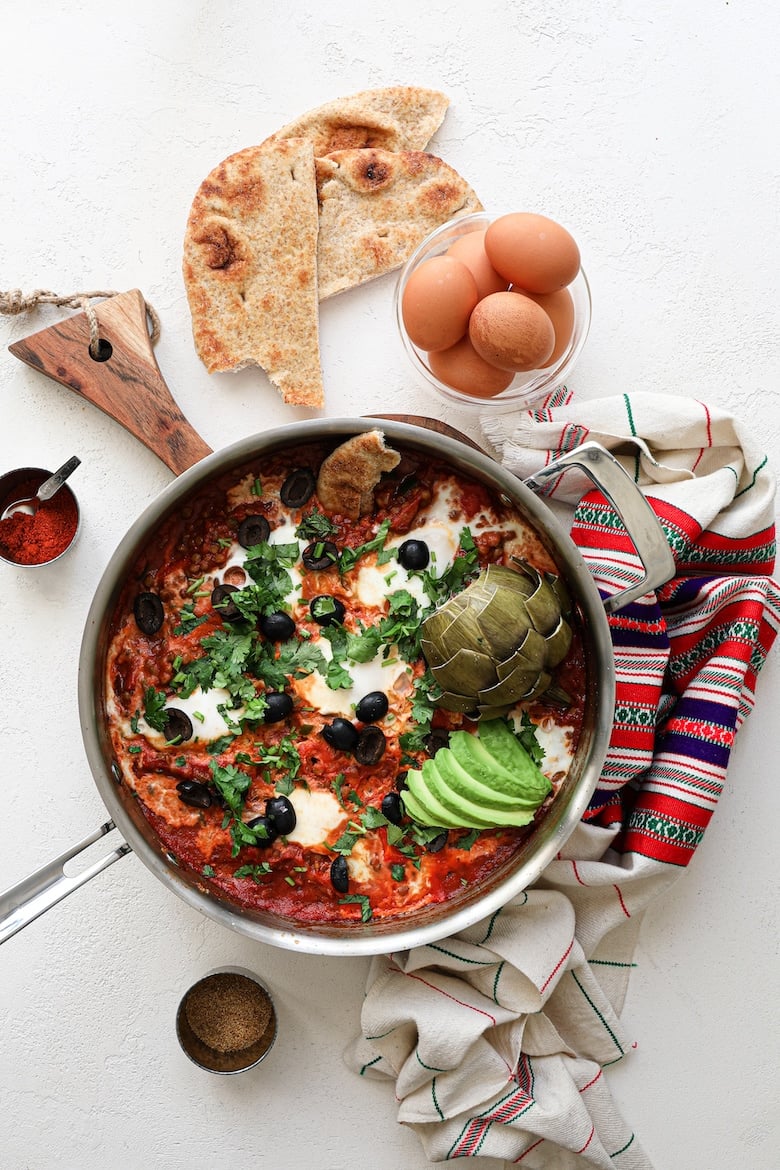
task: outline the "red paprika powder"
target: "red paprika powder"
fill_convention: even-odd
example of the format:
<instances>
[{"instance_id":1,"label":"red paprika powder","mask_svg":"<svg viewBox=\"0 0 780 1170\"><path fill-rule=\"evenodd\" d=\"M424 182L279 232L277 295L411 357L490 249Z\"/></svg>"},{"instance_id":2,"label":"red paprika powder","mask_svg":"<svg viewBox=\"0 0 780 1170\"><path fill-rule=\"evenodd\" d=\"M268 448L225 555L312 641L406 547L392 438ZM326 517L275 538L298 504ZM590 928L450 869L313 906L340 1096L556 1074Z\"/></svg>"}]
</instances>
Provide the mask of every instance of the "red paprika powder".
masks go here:
<instances>
[{"instance_id":1,"label":"red paprika powder","mask_svg":"<svg viewBox=\"0 0 780 1170\"><path fill-rule=\"evenodd\" d=\"M34 515L18 512L4 520L0 520L0 554L7 560L23 565L34 565L43 564L59 556L70 544L75 534L78 523L78 510L74 495L64 486L50 500L42 502ZM17 500L33 497L46 476L31 478L16 484L10 497L0 501L0 511Z\"/></svg>"}]
</instances>

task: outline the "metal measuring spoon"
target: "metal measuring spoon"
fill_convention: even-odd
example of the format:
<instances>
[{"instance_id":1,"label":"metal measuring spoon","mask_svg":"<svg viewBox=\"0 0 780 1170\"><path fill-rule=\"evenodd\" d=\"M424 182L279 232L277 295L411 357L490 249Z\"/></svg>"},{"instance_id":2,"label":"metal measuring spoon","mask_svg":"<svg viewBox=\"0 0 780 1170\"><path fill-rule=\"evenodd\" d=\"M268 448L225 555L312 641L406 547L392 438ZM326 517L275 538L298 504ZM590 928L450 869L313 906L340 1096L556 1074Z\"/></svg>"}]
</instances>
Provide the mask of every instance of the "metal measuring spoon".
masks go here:
<instances>
[{"instance_id":1,"label":"metal measuring spoon","mask_svg":"<svg viewBox=\"0 0 780 1170\"><path fill-rule=\"evenodd\" d=\"M4 520L17 513L24 513L30 515L35 515L41 503L51 499L81 462L78 457L73 456L53 474L41 484L34 496L18 500L10 504L5 508L0 516L0 521Z\"/></svg>"}]
</instances>

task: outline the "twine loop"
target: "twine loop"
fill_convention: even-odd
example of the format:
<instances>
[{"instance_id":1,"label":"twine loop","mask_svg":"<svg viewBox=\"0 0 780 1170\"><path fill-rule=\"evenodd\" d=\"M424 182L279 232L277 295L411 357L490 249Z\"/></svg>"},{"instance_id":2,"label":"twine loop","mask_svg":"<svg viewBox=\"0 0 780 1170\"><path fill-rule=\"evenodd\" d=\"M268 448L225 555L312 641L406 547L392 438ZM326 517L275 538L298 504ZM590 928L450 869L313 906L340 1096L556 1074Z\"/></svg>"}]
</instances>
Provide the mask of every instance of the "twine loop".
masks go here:
<instances>
[{"instance_id":1,"label":"twine loop","mask_svg":"<svg viewBox=\"0 0 780 1170\"><path fill-rule=\"evenodd\" d=\"M49 304L64 308L81 309L86 315L89 327L90 338L89 349L93 358L98 358L100 350L99 325L94 306L90 303L94 300L110 298L119 294L114 290L80 292L62 296L47 290L37 290L25 296L19 288L0 292L0 313L11 317L32 310L41 304ZM145 310L150 326L150 338L153 346L159 338L161 329L159 316L149 302L144 299Z\"/></svg>"}]
</instances>

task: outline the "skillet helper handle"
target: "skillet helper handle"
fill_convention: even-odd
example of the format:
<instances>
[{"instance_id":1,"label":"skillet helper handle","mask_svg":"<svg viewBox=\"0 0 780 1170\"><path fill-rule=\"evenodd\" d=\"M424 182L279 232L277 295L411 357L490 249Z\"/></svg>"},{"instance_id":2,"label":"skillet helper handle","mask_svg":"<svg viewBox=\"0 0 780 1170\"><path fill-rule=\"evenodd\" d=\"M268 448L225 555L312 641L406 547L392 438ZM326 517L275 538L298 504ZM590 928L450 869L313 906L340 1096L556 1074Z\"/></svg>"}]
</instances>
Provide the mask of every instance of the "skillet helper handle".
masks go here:
<instances>
[{"instance_id":1,"label":"skillet helper handle","mask_svg":"<svg viewBox=\"0 0 780 1170\"><path fill-rule=\"evenodd\" d=\"M613 455L598 443L589 441L554 460L532 476L523 481L529 488L536 488L570 468L577 467L597 486L621 517L643 567L644 575L638 582L604 599L604 607L607 613L612 613L670 580L676 572L673 554L657 516L641 491Z\"/></svg>"},{"instance_id":2,"label":"skillet helper handle","mask_svg":"<svg viewBox=\"0 0 780 1170\"><path fill-rule=\"evenodd\" d=\"M67 876L64 872L64 865L115 828L113 821L108 821L97 830L53 861L48 863L0 895L0 945L42 914L130 851L132 846L124 842L74 876Z\"/></svg>"}]
</instances>

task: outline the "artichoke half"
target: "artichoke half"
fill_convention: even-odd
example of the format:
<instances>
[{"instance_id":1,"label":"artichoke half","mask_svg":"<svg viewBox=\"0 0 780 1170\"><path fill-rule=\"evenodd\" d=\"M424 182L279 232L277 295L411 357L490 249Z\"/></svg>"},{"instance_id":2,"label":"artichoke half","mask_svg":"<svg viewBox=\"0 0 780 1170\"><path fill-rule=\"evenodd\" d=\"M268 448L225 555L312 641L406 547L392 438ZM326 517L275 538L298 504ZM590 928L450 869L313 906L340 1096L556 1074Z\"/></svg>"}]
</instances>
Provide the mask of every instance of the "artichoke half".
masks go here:
<instances>
[{"instance_id":1,"label":"artichoke half","mask_svg":"<svg viewBox=\"0 0 780 1170\"><path fill-rule=\"evenodd\" d=\"M571 609L564 586L554 574L541 575L533 566L516 558L517 569L496 565L489 565L472 584L448 600L423 622L421 628L421 648L434 678L443 691L437 705L452 711L477 714L479 718L490 719L503 715L519 701L532 700L546 694L551 700L568 704L569 696L553 683L551 671L566 657L573 634L566 618Z\"/></svg>"}]
</instances>

